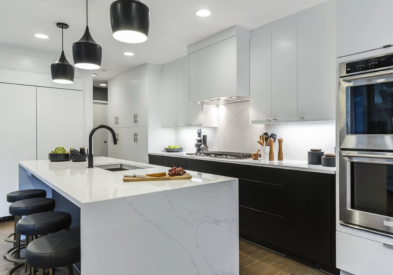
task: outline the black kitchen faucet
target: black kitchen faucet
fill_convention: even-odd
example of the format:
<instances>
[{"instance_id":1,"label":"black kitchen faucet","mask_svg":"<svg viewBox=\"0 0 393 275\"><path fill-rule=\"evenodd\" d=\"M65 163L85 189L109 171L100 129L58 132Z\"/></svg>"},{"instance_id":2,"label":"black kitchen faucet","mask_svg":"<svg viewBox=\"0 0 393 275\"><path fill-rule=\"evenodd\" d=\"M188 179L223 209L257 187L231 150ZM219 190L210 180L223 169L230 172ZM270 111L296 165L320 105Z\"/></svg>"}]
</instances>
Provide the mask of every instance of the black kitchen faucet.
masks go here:
<instances>
[{"instance_id":1,"label":"black kitchen faucet","mask_svg":"<svg viewBox=\"0 0 393 275\"><path fill-rule=\"evenodd\" d=\"M91 130L89 137L89 147L88 164L88 168L94 168L93 160L92 147L92 139L93 135L98 129L103 128L104 128L111 132L111 133L113 137L113 141L116 146L117 142L117 139L114 130L110 127L105 125L101 125L94 128Z\"/></svg>"}]
</instances>

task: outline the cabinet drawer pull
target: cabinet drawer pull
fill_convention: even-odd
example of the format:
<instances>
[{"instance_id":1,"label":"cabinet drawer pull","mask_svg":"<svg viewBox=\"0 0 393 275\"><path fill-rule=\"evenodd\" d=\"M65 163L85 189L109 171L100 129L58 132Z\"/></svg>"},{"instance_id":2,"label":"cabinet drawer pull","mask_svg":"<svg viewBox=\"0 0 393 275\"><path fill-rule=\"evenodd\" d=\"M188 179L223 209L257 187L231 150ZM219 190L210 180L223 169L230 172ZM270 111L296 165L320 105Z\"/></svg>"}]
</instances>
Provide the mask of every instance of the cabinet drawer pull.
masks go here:
<instances>
[{"instance_id":1,"label":"cabinet drawer pull","mask_svg":"<svg viewBox=\"0 0 393 275\"><path fill-rule=\"evenodd\" d=\"M383 247L384 246L388 248L393 249L393 245L388 245L390 244L383 243Z\"/></svg>"}]
</instances>

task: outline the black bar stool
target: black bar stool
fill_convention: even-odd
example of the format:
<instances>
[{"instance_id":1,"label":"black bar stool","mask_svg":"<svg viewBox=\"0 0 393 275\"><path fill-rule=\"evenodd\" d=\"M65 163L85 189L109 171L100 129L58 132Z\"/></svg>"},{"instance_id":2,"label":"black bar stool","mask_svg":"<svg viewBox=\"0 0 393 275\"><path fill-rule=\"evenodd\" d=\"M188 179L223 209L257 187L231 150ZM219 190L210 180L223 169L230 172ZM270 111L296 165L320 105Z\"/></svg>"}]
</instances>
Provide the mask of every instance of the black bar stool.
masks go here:
<instances>
[{"instance_id":1,"label":"black bar stool","mask_svg":"<svg viewBox=\"0 0 393 275\"><path fill-rule=\"evenodd\" d=\"M22 216L26 216L37 213L53 211L55 207L55 200L48 198L30 198L28 199L20 200L15 202L10 205L9 209L9 213L14 216L15 216L15 220L19 222ZM15 248L6 255L6 259L17 264L24 263L24 260L20 259L20 251L23 247L21 245L21 241L20 234L16 231L15 238L16 242L15 243Z\"/></svg>"},{"instance_id":2,"label":"black bar stool","mask_svg":"<svg viewBox=\"0 0 393 275\"><path fill-rule=\"evenodd\" d=\"M44 212L30 215L25 217L19 221L16 227L16 232L20 235L26 235L26 246L34 240L38 238L38 236L42 236L64 230L69 231L69 228L72 222L72 218L70 214L65 212ZM15 270L23 265L22 263L7 271L7 275L12 274ZM29 274L31 272L31 268L25 263L25 273Z\"/></svg>"},{"instance_id":3,"label":"black bar stool","mask_svg":"<svg viewBox=\"0 0 393 275\"><path fill-rule=\"evenodd\" d=\"M45 198L47 194L45 190L39 189L27 189L29 190L25 190L15 191L7 194L7 202L13 203L20 200L32 198ZM15 228L18 221L16 220L15 219L14 228L14 232L5 238L6 243L7 242L14 243L15 245L15 238L12 239L12 236L15 236L15 232L16 232Z\"/></svg>"},{"instance_id":4,"label":"black bar stool","mask_svg":"<svg viewBox=\"0 0 393 275\"><path fill-rule=\"evenodd\" d=\"M45 274L45 270L49 268L50 275L54 275L54 268L68 267L68 274L73 274L73 270L72 265L81 261L80 231L64 231L59 233L50 234L35 240L28 245L26 249L26 256L25 254L26 263L33 268L33 275L39 270L39 275Z\"/></svg>"}]
</instances>

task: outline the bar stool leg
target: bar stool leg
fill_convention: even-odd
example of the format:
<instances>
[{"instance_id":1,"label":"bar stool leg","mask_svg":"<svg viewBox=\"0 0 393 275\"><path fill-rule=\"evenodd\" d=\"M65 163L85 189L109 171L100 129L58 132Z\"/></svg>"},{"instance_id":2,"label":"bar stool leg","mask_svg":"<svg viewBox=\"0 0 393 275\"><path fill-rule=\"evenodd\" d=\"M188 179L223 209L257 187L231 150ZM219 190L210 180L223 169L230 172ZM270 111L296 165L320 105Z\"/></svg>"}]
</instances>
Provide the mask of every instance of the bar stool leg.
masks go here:
<instances>
[{"instance_id":1,"label":"bar stool leg","mask_svg":"<svg viewBox=\"0 0 393 275\"><path fill-rule=\"evenodd\" d=\"M73 275L74 274L73 269L73 265L69 265L68 268L68 275Z\"/></svg>"},{"instance_id":2,"label":"bar stool leg","mask_svg":"<svg viewBox=\"0 0 393 275\"><path fill-rule=\"evenodd\" d=\"M50 275L54 275L55 273L54 269L55 270L56 269L52 268L50 270Z\"/></svg>"},{"instance_id":3,"label":"bar stool leg","mask_svg":"<svg viewBox=\"0 0 393 275\"><path fill-rule=\"evenodd\" d=\"M40 269L39 268L38 275L44 275L45 273L45 269Z\"/></svg>"},{"instance_id":4,"label":"bar stool leg","mask_svg":"<svg viewBox=\"0 0 393 275\"><path fill-rule=\"evenodd\" d=\"M32 242L33 240L33 236L26 236L26 241L25 243L27 249L28 244ZM26 262L25 264L25 273L28 274L31 272L31 268Z\"/></svg>"}]
</instances>

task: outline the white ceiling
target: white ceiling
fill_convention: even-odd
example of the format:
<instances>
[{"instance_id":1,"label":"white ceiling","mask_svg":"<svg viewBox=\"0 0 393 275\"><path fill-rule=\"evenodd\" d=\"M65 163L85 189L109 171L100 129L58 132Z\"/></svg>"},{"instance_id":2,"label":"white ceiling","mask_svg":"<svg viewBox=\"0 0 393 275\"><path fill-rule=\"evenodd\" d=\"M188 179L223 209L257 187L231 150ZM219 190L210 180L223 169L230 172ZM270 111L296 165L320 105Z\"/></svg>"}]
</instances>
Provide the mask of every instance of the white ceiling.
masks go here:
<instances>
[{"instance_id":1,"label":"white ceiling","mask_svg":"<svg viewBox=\"0 0 393 275\"><path fill-rule=\"evenodd\" d=\"M149 6L151 14L151 20L149 38L147 42L140 44L128 44L120 42L112 38L109 15L109 6L115 0L89 0L89 25L92 36L103 49L103 55L102 68L107 72L97 71L98 75L95 79L95 86L145 63L164 64L175 59L186 55L187 46L234 25L238 25L251 30L268 23L308 8L326 1L326 0L185 0L142 0L145 4ZM59 55L61 44L61 32L56 26L56 22L63 22L70 25L70 29L65 31L65 52L68 59L73 64L71 45L82 37L85 27L85 0L9 0L0 2L0 44ZM212 10L212 15L207 18L198 18L194 13L201 8ZM35 32L49 35L49 40L42 40L34 37ZM136 54L132 57L126 57L122 54L127 50Z\"/></svg>"}]
</instances>

